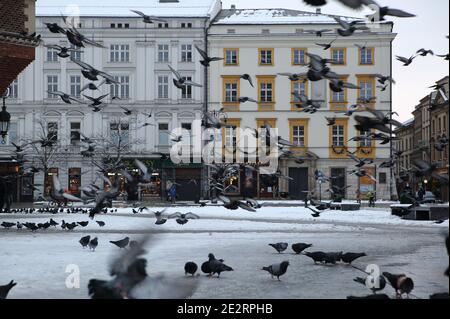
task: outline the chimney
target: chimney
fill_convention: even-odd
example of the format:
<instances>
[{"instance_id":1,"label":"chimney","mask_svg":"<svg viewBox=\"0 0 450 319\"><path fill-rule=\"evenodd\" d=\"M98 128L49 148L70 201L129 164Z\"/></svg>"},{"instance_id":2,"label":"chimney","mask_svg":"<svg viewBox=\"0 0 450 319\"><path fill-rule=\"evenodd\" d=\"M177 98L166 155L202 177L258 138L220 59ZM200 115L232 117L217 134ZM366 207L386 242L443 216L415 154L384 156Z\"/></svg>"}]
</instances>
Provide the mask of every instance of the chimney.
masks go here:
<instances>
[{"instance_id":1,"label":"chimney","mask_svg":"<svg viewBox=\"0 0 450 319\"><path fill-rule=\"evenodd\" d=\"M317 8L316 10L316 14L321 14L321 8Z\"/></svg>"},{"instance_id":2,"label":"chimney","mask_svg":"<svg viewBox=\"0 0 450 319\"><path fill-rule=\"evenodd\" d=\"M232 10L235 10L236 9L236 5L234 4L232 4L231 7Z\"/></svg>"}]
</instances>

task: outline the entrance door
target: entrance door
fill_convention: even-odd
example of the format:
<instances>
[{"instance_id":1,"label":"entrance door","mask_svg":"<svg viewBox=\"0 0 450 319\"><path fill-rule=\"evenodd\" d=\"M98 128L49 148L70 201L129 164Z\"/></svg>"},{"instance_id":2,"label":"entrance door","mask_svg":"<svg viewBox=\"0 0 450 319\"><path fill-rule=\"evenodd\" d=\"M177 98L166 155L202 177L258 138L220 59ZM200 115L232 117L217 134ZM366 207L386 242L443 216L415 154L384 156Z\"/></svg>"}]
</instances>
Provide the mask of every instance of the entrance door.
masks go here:
<instances>
[{"instance_id":1,"label":"entrance door","mask_svg":"<svg viewBox=\"0 0 450 319\"><path fill-rule=\"evenodd\" d=\"M337 196L342 198L346 198L346 188L345 190L346 184L346 168L331 168L331 183L330 187L334 189L336 197Z\"/></svg>"},{"instance_id":2,"label":"entrance door","mask_svg":"<svg viewBox=\"0 0 450 319\"><path fill-rule=\"evenodd\" d=\"M289 168L289 177L293 179L289 181L289 192L290 198L298 200L304 200L308 194L306 193L309 189L308 184L308 168Z\"/></svg>"},{"instance_id":3,"label":"entrance door","mask_svg":"<svg viewBox=\"0 0 450 319\"><path fill-rule=\"evenodd\" d=\"M188 169L176 168L176 178L177 188L177 200L184 201L194 201L200 199L201 189L201 169Z\"/></svg>"}]
</instances>

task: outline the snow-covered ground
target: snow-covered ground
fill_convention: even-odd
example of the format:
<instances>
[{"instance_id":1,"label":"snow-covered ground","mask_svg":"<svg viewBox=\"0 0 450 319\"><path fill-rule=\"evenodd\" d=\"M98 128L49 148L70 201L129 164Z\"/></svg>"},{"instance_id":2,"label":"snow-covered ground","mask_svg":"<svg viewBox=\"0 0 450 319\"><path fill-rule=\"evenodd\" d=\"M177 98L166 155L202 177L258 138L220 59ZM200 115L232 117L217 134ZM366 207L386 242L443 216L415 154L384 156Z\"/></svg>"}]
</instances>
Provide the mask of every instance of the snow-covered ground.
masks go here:
<instances>
[{"instance_id":1,"label":"snow-covered ground","mask_svg":"<svg viewBox=\"0 0 450 319\"><path fill-rule=\"evenodd\" d=\"M353 282L353 277L364 275L352 267L343 265L329 266L316 265L306 256L292 254L291 247L284 254L278 254L267 244L275 242L306 242L315 245L308 250L366 252L368 256L358 260L355 265L363 269L369 264L376 264L384 271L407 274L415 280L414 294L425 298L432 293L448 291L449 283L443 273L448 264L448 258L444 245L444 233L448 232L448 221L439 225L432 222L406 221L392 215L387 211L378 209L349 212L332 211L324 212L320 218L313 218L310 211L302 207L264 207L253 213L241 210L230 211L220 207L171 207L164 213L183 212L193 212L201 217L197 220L191 220L185 225L178 225L173 219L160 226L154 225L155 220L151 211L133 215L131 208L119 208L117 213L96 216L95 220L105 221L106 227L100 227L83 214L0 214L0 221L44 222L52 218L58 222L91 221L86 228L78 227L70 233L58 227L33 233L24 229L0 230L0 285L15 279L19 284L10 292L10 298L87 298L87 282L92 278L108 279L107 264L119 249L108 242L128 237L138 240L143 233L156 232L145 257L149 260L148 271L151 275L163 273L172 278L199 281L199 286L193 298L344 298L348 295L364 295L370 293L366 288ZM192 278L184 277L184 263L192 260L200 266L211 252L234 268L233 272L223 273L220 279L210 279L203 275ZM288 271L279 283L260 268L284 260L291 261ZM69 289L65 287L66 267L71 264L78 265L81 281L79 289ZM82 249L77 240L86 235L99 236L99 246L95 252ZM388 295L394 292L391 288L385 288Z\"/></svg>"}]
</instances>

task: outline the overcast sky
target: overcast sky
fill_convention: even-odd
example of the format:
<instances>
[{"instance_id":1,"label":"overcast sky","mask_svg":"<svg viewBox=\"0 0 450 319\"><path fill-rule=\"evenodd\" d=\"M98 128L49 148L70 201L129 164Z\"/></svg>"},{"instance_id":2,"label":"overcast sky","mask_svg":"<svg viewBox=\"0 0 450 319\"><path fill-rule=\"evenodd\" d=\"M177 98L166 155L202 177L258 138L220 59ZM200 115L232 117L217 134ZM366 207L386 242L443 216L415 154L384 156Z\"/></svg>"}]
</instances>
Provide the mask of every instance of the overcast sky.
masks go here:
<instances>
[{"instance_id":1,"label":"overcast sky","mask_svg":"<svg viewBox=\"0 0 450 319\"><path fill-rule=\"evenodd\" d=\"M408 19L394 18L394 32L399 33L394 43L394 50L393 54L408 57L415 53L420 48L432 49L435 53L442 54L448 53L449 47L449 42L447 38L449 27L449 0L432 0L428 1L420 0L380 0L380 5L387 5L394 8L403 9L417 15L417 17ZM430 93L429 86L448 74L448 61L435 57L419 58L414 61L413 65L409 67L403 67L400 62L394 60L393 76L397 82L393 91L393 107L400 115L400 119L404 121L412 117L411 113L421 98ZM315 8L305 5L302 0L222 0L224 8L230 8L231 4L235 4L239 8L288 8L307 11L315 11ZM322 7L322 13L363 17L371 11L355 11L340 5L337 1L329 0L330 4ZM38 11L40 6L63 6L69 4L81 4L82 12L86 14L92 9L87 7L83 8L87 1L73 0L37 0ZM116 9L120 12L124 11L124 6L141 5L145 6L147 0L127 0L122 2L122 6ZM108 7L111 1L98 0L88 2L91 7L98 4Z\"/></svg>"}]
</instances>

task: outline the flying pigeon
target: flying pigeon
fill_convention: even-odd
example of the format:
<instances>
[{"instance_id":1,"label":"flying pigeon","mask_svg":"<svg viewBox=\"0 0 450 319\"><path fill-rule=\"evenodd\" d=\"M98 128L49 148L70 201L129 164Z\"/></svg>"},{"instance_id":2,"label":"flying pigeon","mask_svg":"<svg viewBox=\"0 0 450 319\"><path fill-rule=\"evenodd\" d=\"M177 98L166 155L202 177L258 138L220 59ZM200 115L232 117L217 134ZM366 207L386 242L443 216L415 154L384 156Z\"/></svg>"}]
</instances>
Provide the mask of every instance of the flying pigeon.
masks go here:
<instances>
[{"instance_id":1,"label":"flying pigeon","mask_svg":"<svg viewBox=\"0 0 450 319\"><path fill-rule=\"evenodd\" d=\"M210 62L223 60L223 58L217 57L209 57L206 52L201 49L196 45L195 46L195 47L202 57L204 59L200 61L201 64L206 67L209 67L210 63Z\"/></svg>"},{"instance_id":2,"label":"flying pigeon","mask_svg":"<svg viewBox=\"0 0 450 319\"><path fill-rule=\"evenodd\" d=\"M6 299L9 292L13 287L17 285L12 279L7 285L0 286L0 300Z\"/></svg>"}]
</instances>

